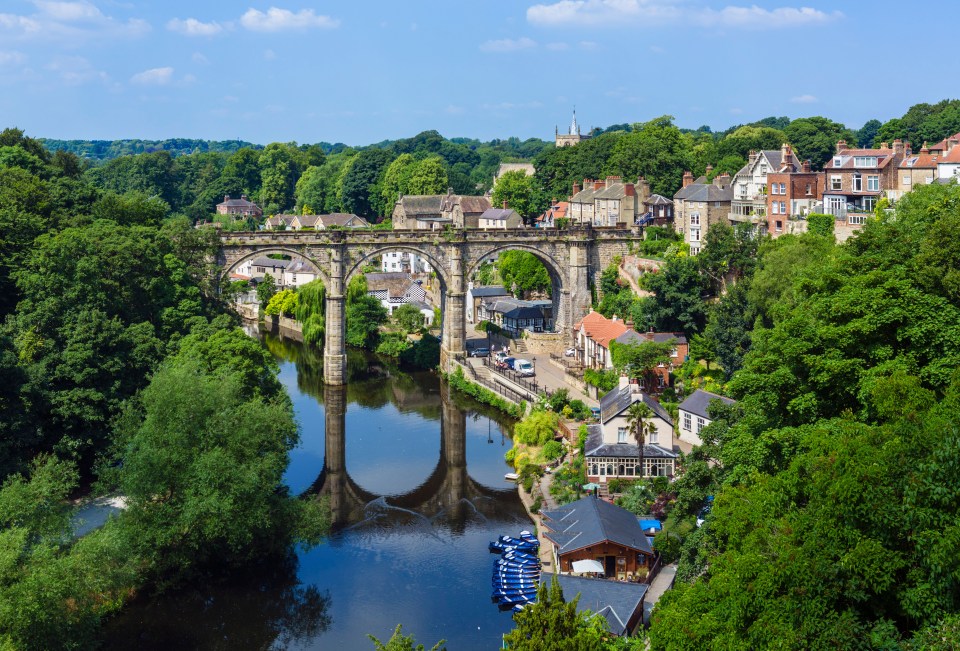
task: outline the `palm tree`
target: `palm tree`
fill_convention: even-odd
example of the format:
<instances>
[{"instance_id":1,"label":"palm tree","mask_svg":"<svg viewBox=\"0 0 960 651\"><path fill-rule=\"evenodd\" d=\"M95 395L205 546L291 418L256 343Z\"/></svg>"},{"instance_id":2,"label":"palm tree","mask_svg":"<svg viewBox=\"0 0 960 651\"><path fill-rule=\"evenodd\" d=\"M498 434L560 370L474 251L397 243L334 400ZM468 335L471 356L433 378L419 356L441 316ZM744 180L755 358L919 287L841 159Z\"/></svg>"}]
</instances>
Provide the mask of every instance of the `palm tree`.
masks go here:
<instances>
[{"instance_id":1,"label":"palm tree","mask_svg":"<svg viewBox=\"0 0 960 651\"><path fill-rule=\"evenodd\" d=\"M645 476L643 467L644 463L644 447L646 439L646 435L655 427L654 423L646 421L654 415L652 411L641 399L631 404L627 411L627 420L629 429L633 432L634 438L638 446L638 471L641 478Z\"/></svg>"}]
</instances>

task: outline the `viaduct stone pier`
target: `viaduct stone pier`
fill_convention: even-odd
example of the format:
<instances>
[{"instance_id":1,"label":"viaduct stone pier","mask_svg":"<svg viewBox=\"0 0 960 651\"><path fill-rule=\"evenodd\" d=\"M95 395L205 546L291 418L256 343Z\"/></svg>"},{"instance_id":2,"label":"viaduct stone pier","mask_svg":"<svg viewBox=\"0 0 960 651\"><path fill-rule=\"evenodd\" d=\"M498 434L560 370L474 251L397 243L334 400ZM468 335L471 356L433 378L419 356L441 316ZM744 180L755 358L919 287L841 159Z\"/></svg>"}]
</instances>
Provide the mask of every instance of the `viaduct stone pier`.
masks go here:
<instances>
[{"instance_id":1,"label":"viaduct stone pier","mask_svg":"<svg viewBox=\"0 0 960 651\"><path fill-rule=\"evenodd\" d=\"M222 280L247 259L269 253L279 253L307 260L317 268L326 289L324 360L324 382L329 385L345 384L345 289L349 281L370 260L388 251L410 252L422 257L430 263L441 285L443 323L441 349L441 368L449 372L453 358L465 354L466 282L483 262L494 259L504 250L523 250L534 254L546 267L553 285L554 319L557 330L572 337L572 326L590 310L591 287L595 285L602 270L611 264L616 256L626 256L630 251L630 243L639 238L639 231L623 228L592 228L588 227L565 229L448 230L444 231L408 230L366 230L274 231L222 233L216 261Z\"/></svg>"}]
</instances>

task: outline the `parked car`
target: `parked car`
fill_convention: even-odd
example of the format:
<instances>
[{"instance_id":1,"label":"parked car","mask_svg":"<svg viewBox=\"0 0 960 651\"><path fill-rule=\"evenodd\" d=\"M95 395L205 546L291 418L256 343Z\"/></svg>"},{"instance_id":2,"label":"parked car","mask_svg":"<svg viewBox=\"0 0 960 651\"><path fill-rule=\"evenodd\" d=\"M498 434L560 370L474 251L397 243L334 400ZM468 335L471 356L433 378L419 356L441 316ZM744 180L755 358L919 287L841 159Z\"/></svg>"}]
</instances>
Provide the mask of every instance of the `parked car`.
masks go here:
<instances>
[{"instance_id":1,"label":"parked car","mask_svg":"<svg viewBox=\"0 0 960 651\"><path fill-rule=\"evenodd\" d=\"M529 360L523 359L516 359L512 368L520 375L526 377L535 376L535 370L533 365Z\"/></svg>"},{"instance_id":2,"label":"parked car","mask_svg":"<svg viewBox=\"0 0 960 651\"><path fill-rule=\"evenodd\" d=\"M470 354L471 357L488 357L490 353L489 348L483 347L479 347L472 350Z\"/></svg>"},{"instance_id":3,"label":"parked car","mask_svg":"<svg viewBox=\"0 0 960 651\"><path fill-rule=\"evenodd\" d=\"M507 357L497 364L501 368L507 368L513 370L516 359L512 357Z\"/></svg>"},{"instance_id":4,"label":"parked car","mask_svg":"<svg viewBox=\"0 0 960 651\"><path fill-rule=\"evenodd\" d=\"M575 348L569 348L564 351L564 356L569 357L573 357L577 354Z\"/></svg>"},{"instance_id":5,"label":"parked car","mask_svg":"<svg viewBox=\"0 0 960 651\"><path fill-rule=\"evenodd\" d=\"M505 352L501 351L494 354L494 361L499 364L510 356Z\"/></svg>"}]
</instances>

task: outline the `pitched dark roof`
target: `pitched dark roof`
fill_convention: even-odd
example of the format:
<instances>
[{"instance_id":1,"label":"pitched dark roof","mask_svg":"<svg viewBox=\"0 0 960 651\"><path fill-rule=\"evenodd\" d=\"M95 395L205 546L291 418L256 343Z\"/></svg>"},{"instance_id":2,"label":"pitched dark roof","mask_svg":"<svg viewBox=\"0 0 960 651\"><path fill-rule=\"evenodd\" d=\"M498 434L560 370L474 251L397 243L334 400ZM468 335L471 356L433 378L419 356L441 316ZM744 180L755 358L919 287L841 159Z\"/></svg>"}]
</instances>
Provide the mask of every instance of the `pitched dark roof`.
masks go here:
<instances>
[{"instance_id":1,"label":"pitched dark roof","mask_svg":"<svg viewBox=\"0 0 960 651\"><path fill-rule=\"evenodd\" d=\"M506 220L517 214L515 210L508 208L487 208L480 216L481 219L492 220Z\"/></svg>"},{"instance_id":2,"label":"pitched dark roof","mask_svg":"<svg viewBox=\"0 0 960 651\"><path fill-rule=\"evenodd\" d=\"M646 343L650 342L665 343L673 341L679 344L683 344L687 343L685 335L681 333L648 332L640 333L631 329L614 339L619 343Z\"/></svg>"},{"instance_id":3,"label":"pitched dark roof","mask_svg":"<svg viewBox=\"0 0 960 651\"><path fill-rule=\"evenodd\" d=\"M326 226L340 226L365 227L371 225L366 220L352 213L332 213L319 216L320 221Z\"/></svg>"},{"instance_id":4,"label":"pitched dark roof","mask_svg":"<svg viewBox=\"0 0 960 651\"><path fill-rule=\"evenodd\" d=\"M634 514L627 510L591 496L589 496L553 510L542 512L543 524L547 529L543 534L556 544L561 555L608 541L615 544L649 554L653 554L651 546Z\"/></svg>"},{"instance_id":5,"label":"pitched dark roof","mask_svg":"<svg viewBox=\"0 0 960 651\"><path fill-rule=\"evenodd\" d=\"M564 599L569 602L579 593L580 597L577 606L578 611L589 611L605 618L611 633L618 636L629 635L628 624L642 608L645 595L648 589L647 584L629 583L565 575L560 574L557 578L564 595Z\"/></svg>"},{"instance_id":6,"label":"pitched dark roof","mask_svg":"<svg viewBox=\"0 0 960 651\"><path fill-rule=\"evenodd\" d=\"M510 294L503 286L480 286L478 287L474 287L469 290L474 298L494 297L501 296L509 296Z\"/></svg>"},{"instance_id":7,"label":"pitched dark roof","mask_svg":"<svg viewBox=\"0 0 960 651\"><path fill-rule=\"evenodd\" d=\"M673 422L669 414L663 406L647 394L635 389L636 385L630 384L625 387L613 389L600 399L601 422L605 424L613 418L621 414L635 402L641 400L659 417L672 426Z\"/></svg>"},{"instance_id":8,"label":"pitched dark roof","mask_svg":"<svg viewBox=\"0 0 960 651\"><path fill-rule=\"evenodd\" d=\"M603 442L602 426L597 424L587 425L588 436L584 448L586 457L619 458L638 459L638 446L634 443L625 443L607 444ZM678 458L677 454L658 445L650 444L644 444L644 458Z\"/></svg>"},{"instance_id":9,"label":"pitched dark roof","mask_svg":"<svg viewBox=\"0 0 960 651\"><path fill-rule=\"evenodd\" d=\"M712 183L693 183L679 190L674 196L674 200L697 201L731 201L733 196L733 188L729 185L719 187Z\"/></svg>"},{"instance_id":10,"label":"pitched dark roof","mask_svg":"<svg viewBox=\"0 0 960 651\"><path fill-rule=\"evenodd\" d=\"M710 402L715 399L719 400L728 405L735 404L734 400L698 389L679 405L679 409L705 418L709 418L708 409Z\"/></svg>"},{"instance_id":11,"label":"pitched dark roof","mask_svg":"<svg viewBox=\"0 0 960 651\"><path fill-rule=\"evenodd\" d=\"M648 205L672 205L673 201L661 195L657 194L652 194L644 203Z\"/></svg>"}]
</instances>

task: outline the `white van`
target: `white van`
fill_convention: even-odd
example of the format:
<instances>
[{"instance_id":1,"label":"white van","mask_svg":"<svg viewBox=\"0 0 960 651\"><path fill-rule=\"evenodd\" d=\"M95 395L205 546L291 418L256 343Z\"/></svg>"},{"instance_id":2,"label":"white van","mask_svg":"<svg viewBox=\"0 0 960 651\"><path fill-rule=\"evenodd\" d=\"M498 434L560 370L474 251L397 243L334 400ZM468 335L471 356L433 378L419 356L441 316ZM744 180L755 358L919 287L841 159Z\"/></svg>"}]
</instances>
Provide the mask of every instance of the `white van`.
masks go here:
<instances>
[{"instance_id":1,"label":"white van","mask_svg":"<svg viewBox=\"0 0 960 651\"><path fill-rule=\"evenodd\" d=\"M523 359L518 359L514 364L514 369L520 376L535 376L535 371L533 365L529 360Z\"/></svg>"}]
</instances>

